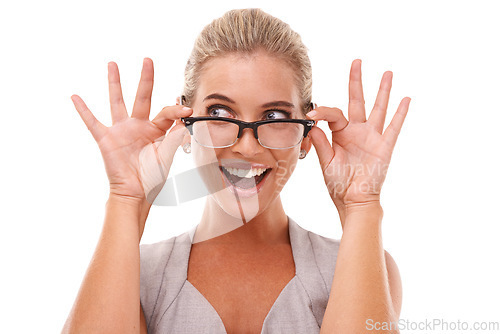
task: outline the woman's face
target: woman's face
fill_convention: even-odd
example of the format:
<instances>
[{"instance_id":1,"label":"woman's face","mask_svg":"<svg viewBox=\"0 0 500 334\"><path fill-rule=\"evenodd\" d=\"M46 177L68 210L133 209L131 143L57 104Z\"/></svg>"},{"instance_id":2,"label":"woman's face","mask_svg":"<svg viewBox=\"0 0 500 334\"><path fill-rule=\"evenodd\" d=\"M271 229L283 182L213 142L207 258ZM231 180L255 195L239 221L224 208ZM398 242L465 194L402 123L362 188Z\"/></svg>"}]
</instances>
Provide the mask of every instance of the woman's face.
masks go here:
<instances>
[{"instance_id":1,"label":"woman's face","mask_svg":"<svg viewBox=\"0 0 500 334\"><path fill-rule=\"evenodd\" d=\"M192 103L193 117L204 116L233 118L249 122L268 119L290 118L295 119L304 118L300 107L301 103L292 70L284 61L262 52L249 55L233 54L209 60L205 65L200 77L198 89ZM253 130L247 128L233 146L222 148L208 148L200 145L191 138L192 151L197 167L213 198L222 209L231 216L249 221L270 207L279 196L280 191L289 178L296 164L301 147L308 150L310 146L308 138L295 147L286 149L271 149L263 147L254 136Z\"/></svg>"}]
</instances>

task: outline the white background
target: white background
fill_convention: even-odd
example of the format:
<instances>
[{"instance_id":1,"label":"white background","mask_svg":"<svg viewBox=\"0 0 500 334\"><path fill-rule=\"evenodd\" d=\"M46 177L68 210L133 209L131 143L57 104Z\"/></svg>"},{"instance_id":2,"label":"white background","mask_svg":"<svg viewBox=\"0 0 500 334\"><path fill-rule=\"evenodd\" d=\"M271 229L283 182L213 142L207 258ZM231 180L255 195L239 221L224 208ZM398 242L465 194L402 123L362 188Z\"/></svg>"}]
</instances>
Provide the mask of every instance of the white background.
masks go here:
<instances>
[{"instance_id":1,"label":"white background","mask_svg":"<svg viewBox=\"0 0 500 334\"><path fill-rule=\"evenodd\" d=\"M416 322L437 318L447 321L500 321L499 224L499 127L500 57L498 38L500 30L496 1L413 1L347 1L276 3L268 1L228 1L224 3L180 1L120 1L106 2L34 1L2 3L0 11L1 50L0 54L1 218L1 332L46 333L59 332L71 307L100 233L108 191L107 178L98 148L73 106L69 96L79 94L98 118L106 125L111 125L107 86L107 62L116 60L120 69L125 99L130 111L136 91L143 57L151 57L155 65L155 84L151 114L155 116L163 106L174 104L182 88L184 67L196 36L207 23L232 8L259 7L290 24L302 37L309 49L314 73L313 98L318 104L339 107L347 113L348 72L353 59L361 58L367 110L371 110L382 74L386 69L395 72L387 125L401 99L406 96L412 97L409 113L395 149L383 192L382 204L385 212L383 227L384 246L394 257L400 269L404 292L401 318ZM286 212L305 228L329 237L340 239L341 231L337 212L326 191L314 150L301 163L282 193ZM203 207L203 199L174 207L152 207L142 242L152 242L182 233L196 224ZM190 157L178 150L174 173L190 167Z\"/></svg>"}]
</instances>

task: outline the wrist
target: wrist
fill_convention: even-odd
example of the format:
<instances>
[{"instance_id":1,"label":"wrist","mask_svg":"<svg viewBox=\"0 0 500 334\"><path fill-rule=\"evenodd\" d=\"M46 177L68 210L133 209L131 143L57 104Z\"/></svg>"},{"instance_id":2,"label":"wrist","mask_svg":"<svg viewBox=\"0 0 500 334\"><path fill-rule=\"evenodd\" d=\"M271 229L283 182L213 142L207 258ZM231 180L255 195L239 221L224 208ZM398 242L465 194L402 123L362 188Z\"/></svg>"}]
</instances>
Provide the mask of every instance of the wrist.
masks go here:
<instances>
[{"instance_id":1,"label":"wrist","mask_svg":"<svg viewBox=\"0 0 500 334\"><path fill-rule=\"evenodd\" d=\"M346 214L343 226L343 233L364 233L368 233L373 236L381 233L383 213L382 207L379 202L361 202L359 203L353 203L346 206Z\"/></svg>"},{"instance_id":2,"label":"wrist","mask_svg":"<svg viewBox=\"0 0 500 334\"><path fill-rule=\"evenodd\" d=\"M142 207L143 203L144 203L144 199L143 199L136 197L117 194L110 192L108 198L108 202L120 204L129 206L133 206Z\"/></svg>"},{"instance_id":3,"label":"wrist","mask_svg":"<svg viewBox=\"0 0 500 334\"><path fill-rule=\"evenodd\" d=\"M110 193L106 205L107 209L120 212L119 213L128 217L134 217L133 220L138 222L138 226L139 238L141 238L144 231L145 223L149 213L152 204L144 198L144 199L139 198L130 196L126 196Z\"/></svg>"},{"instance_id":4,"label":"wrist","mask_svg":"<svg viewBox=\"0 0 500 334\"><path fill-rule=\"evenodd\" d=\"M346 207L342 200L333 200L335 206L337 209L342 226L343 226L345 220L346 212Z\"/></svg>"},{"instance_id":5,"label":"wrist","mask_svg":"<svg viewBox=\"0 0 500 334\"><path fill-rule=\"evenodd\" d=\"M345 204L344 208L345 216L348 216L354 214L365 213L373 215L378 215L382 216L383 214L383 209L379 200L373 200L375 201L360 202Z\"/></svg>"},{"instance_id":6,"label":"wrist","mask_svg":"<svg viewBox=\"0 0 500 334\"><path fill-rule=\"evenodd\" d=\"M110 194L106 203L106 209L109 214L114 217L120 217L120 219L113 219L111 222L121 224L128 224L129 222L140 223L140 219L142 210L142 202L138 199L120 195Z\"/></svg>"}]
</instances>

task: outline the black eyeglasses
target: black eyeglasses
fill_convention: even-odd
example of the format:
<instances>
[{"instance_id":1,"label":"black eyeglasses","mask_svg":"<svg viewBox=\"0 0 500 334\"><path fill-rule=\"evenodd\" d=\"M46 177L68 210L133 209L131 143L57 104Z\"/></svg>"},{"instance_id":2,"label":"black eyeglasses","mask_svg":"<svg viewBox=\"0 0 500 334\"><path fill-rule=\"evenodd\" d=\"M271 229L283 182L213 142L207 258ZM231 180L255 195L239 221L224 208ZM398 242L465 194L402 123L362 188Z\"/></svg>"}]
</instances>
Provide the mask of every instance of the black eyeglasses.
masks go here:
<instances>
[{"instance_id":1,"label":"black eyeglasses","mask_svg":"<svg viewBox=\"0 0 500 334\"><path fill-rule=\"evenodd\" d=\"M204 147L215 148L224 148L232 146L241 136L245 128L249 128L253 130L254 136L263 147L271 149L286 149L294 147L301 143L302 139L306 137L308 133L315 124L315 120L297 119L283 119L263 120L252 122L247 122L231 118L203 116L205 117L192 117L180 118L197 143Z\"/></svg>"}]
</instances>

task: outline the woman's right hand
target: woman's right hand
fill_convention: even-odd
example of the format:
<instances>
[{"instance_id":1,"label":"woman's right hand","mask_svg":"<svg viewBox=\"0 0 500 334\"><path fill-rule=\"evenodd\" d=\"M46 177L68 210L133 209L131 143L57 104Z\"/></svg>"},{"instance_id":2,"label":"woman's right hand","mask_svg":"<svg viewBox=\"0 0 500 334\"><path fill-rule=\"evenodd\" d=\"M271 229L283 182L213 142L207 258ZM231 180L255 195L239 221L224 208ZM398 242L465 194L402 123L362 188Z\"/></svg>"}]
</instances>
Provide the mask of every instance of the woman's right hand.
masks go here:
<instances>
[{"instance_id":1,"label":"woman's right hand","mask_svg":"<svg viewBox=\"0 0 500 334\"><path fill-rule=\"evenodd\" d=\"M102 155L110 185L110 194L118 196L142 200L147 199L151 204L159 190L165 182L175 153L186 134L186 130L183 124L179 122L172 127L176 120L191 115L192 109L178 105L163 108L153 121L149 120L154 73L152 59L144 58L142 73L131 116L128 115L123 99L117 64L111 61L108 65L108 76L112 123L112 127L107 127L98 121L79 96L75 95L71 97L76 109L97 143ZM151 191L157 192L151 197Z\"/></svg>"}]
</instances>

